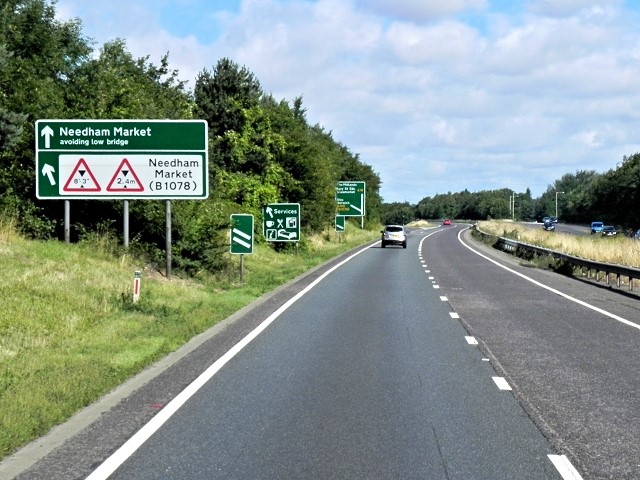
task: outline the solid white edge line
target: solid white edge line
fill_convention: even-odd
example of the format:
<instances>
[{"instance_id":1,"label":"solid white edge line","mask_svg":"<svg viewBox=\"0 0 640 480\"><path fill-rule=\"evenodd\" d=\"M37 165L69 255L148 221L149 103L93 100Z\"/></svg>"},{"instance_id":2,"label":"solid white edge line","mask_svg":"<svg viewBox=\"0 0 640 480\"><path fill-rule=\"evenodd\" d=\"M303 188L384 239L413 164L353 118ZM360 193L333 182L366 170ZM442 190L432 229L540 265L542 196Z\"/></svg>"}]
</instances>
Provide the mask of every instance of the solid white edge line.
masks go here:
<instances>
[{"instance_id":1,"label":"solid white edge line","mask_svg":"<svg viewBox=\"0 0 640 480\"><path fill-rule=\"evenodd\" d=\"M86 478L86 480L105 480L114 472L164 424L175 413L229 361L253 340L294 303L307 293L331 273L361 253L369 249L371 245L360 250L334 266L324 273L280 307L233 347L217 360L161 410L148 422Z\"/></svg>"},{"instance_id":2,"label":"solid white edge line","mask_svg":"<svg viewBox=\"0 0 640 480\"><path fill-rule=\"evenodd\" d=\"M538 286L569 300L606 316L619 322L640 330L640 325L623 318L600 308L578 299L539 282L525 275L503 265L479 252L463 242L460 235L467 229L463 229L458 234L458 240L463 246L479 256L504 269Z\"/></svg>"},{"instance_id":3,"label":"solid white edge line","mask_svg":"<svg viewBox=\"0 0 640 480\"><path fill-rule=\"evenodd\" d=\"M554 465L564 480L583 480L582 477L569 460L565 455L548 455L548 457Z\"/></svg>"}]
</instances>

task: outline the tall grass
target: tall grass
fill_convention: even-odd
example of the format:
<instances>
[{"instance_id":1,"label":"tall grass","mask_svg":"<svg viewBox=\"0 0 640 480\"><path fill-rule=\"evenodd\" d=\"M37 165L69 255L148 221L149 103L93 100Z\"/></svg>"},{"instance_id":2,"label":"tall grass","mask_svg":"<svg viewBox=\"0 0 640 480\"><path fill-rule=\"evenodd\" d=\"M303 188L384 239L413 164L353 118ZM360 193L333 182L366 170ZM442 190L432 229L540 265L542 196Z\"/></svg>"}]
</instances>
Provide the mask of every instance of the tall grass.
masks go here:
<instances>
[{"instance_id":1,"label":"tall grass","mask_svg":"<svg viewBox=\"0 0 640 480\"><path fill-rule=\"evenodd\" d=\"M187 280L175 277L170 280L150 270L126 254L113 255L119 249L112 238L97 236L79 244L69 245L54 241L48 242L28 241L18 235L10 222L0 222L0 296L2 304L0 311L0 458L48 431L131 376L261 295L335 255L377 237L378 232L364 231L349 225L346 233L339 236L331 231L306 240L305 250L277 253L268 245L257 245L254 254L245 256L244 282L240 281L238 256L230 258L230 268L216 276ZM143 270L141 301L135 304L131 301L134 270Z\"/></svg>"},{"instance_id":2,"label":"tall grass","mask_svg":"<svg viewBox=\"0 0 640 480\"><path fill-rule=\"evenodd\" d=\"M486 221L479 224L481 230L491 234L512 239L594 261L622 265L640 268L640 242L623 236L613 237L603 237L599 235L578 236L557 232L545 232L541 227L533 228L506 221Z\"/></svg>"}]
</instances>

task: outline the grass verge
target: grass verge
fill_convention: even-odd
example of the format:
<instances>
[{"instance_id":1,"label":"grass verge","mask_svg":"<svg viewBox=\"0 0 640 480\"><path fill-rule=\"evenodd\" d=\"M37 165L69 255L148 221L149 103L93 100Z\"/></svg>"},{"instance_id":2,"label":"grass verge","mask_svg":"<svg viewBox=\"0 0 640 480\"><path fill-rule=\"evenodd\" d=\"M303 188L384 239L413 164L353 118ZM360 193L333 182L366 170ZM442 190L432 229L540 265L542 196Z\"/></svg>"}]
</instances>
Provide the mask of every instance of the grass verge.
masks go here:
<instances>
[{"instance_id":1,"label":"grass verge","mask_svg":"<svg viewBox=\"0 0 640 480\"><path fill-rule=\"evenodd\" d=\"M3 273L0 277L0 292L3 307L0 312L0 459L51 429L155 361L181 346L195 335L205 330L265 293L339 254L378 237L378 231L366 231L348 224L346 233L329 232L307 239L305 250L298 253L293 249L277 253L268 245L256 245L253 255L244 256L244 282L239 281L239 257L231 257L231 267L214 278L204 277L196 280L168 279L149 271L143 273L141 300L135 304L131 301L134 270L144 270L128 255L114 256L109 246L97 241L74 245L26 240L17 235L10 224L0 223L0 257Z\"/></svg>"},{"instance_id":2,"label":"grass verge","mask_svg":"<svg viewBox=\"0 0 640 480\"><path fill-rule=\"evenodd\" d=\"M594 261L640 268L640 242L622 236L610 238L597 235L579 236L555 232L544 231L541 227L532 228L506 221L487 221L478 223L479 228L483 231L490 234L511 239L564 253L570 255Z\"/></svg>"}]
</instances>

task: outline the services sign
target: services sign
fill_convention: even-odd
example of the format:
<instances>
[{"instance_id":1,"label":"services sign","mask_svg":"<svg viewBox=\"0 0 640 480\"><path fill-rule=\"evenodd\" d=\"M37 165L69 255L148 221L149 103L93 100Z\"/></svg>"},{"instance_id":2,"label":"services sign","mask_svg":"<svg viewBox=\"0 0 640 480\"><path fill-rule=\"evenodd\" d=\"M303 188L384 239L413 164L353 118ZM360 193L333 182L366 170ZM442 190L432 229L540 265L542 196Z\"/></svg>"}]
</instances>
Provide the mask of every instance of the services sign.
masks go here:
<instances>
[{"instance_id":1,"label":"services sign","mask_svg":"<svg viewBox=\"0 0 640 480\"><path fill-rule=\"evenodd\" d=\"M263 229L265 238L269 242L296 242L300 241L300 204L296 203L279 203L277 204L268 204L264 207L263 216Z\"/></svg>"},{"instance_id":2,"label":"services sign","mask_svg":"<svg viewBox=\"0 0 640 480\"><path fill-rule=\"evenodd\" d=\"M207 123L203 120L59 120L53 119L36 121L36 196L40 199L202 199L208 198L208 142Z\"/></svg>"}]
</instances>

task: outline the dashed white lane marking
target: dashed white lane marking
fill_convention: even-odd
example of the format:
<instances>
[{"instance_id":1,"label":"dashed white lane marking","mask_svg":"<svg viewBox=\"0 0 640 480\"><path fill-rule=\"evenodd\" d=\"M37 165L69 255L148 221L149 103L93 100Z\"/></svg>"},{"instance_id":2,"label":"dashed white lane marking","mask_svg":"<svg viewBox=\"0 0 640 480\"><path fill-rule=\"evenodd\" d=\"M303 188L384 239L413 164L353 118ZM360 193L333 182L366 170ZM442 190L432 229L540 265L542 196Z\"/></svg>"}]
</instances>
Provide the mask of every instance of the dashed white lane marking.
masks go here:
<instances>
[{"instance_id":1,"label":"dashed white lane marking","mask_svg":"<svg viewBox=\"0 0 640 480\"><path fill-rule=\"evenodd\" d=\"M458 313L454 312L449 312L450 317L454 319L458 319L460 318Z\"/></svg>"},{"instance_id":2,"label":"dashed white lane marking","mask_svg":"<svg viewBox=\"0 0 640 480\"><path fill-rule=\"evenodd\" d=\"M428 278L429 280L433 280L436 278L432 276L429 276Z\"/></svg>"},{"instance_id":3,"label":"dashed white lane marking","mask_svg":"<svg viewBox=\"0 0 640 480\"><path fill-rule=\"evenodd\" d=\"M565 455L548 455L548 457L554 465L564 480L582 480L582 476L578 472L573 466L569 460Z\"/></svg>"},{"instance_id":4,"label":"dashed white lane marking","mask_svg":"<svg viewBox=\"0 0 640 480\"><path fill-rule=\"evenodd\" d=\"M493 380L496 384L500 390L510 391L512 389L505 379L502 377L492 377Z\"/></svg>"},{"instance_id":5,"label":"dashed white lane marking","mask_svg":"<svg viewBox=\"0 0 640 480\"><path fill-rule=\"evenodd\" d=\"M640 328L640 325L633 323L576 299L537 282L494 261L478 252L462 242L461 237L461 231L458 236L460 242L467 248L480 256L505 269L520 276L525 279L533 283L578 303L593 309L633 327ZM554 465L564 480L583 480L582 476L577 471L565 455L548 455L548 457ZM491 377L500 390L511 391L512 389L506 380L502 377ZM471 345L478 345L477 339L471 336L466 336L465 339ZM447 296L440 296L440 301L448 301ZM482 358L482 362L490 362L490 358ZM419 252L421 251L422 243L426 237L421 240ZM439 285L433 285L434 289L438 289ZM450 315L454 313L450 311Z\"/></svg>"}]
</instances>

